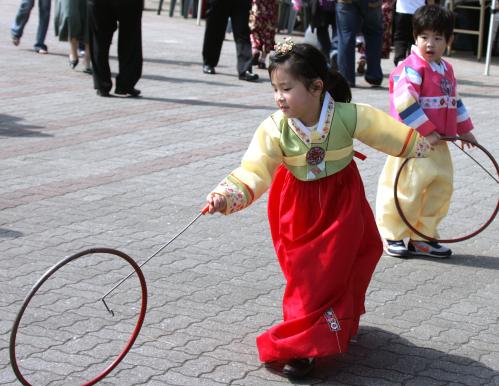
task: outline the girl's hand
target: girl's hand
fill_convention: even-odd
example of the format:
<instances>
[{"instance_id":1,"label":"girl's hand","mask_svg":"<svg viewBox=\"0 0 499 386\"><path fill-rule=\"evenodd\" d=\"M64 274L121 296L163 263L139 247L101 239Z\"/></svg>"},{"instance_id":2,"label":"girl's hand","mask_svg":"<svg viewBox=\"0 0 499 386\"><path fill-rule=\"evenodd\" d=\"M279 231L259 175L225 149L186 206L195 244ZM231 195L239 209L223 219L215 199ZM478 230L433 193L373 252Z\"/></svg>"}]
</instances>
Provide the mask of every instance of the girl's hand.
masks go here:
<instances>
[{"instance_id":1,"label":"girl's hand","mask_svg":"<svg viewBox=\"0 0 499 386\"><path fill-rule=\"evenodd\" d=\"M212 214L216 212L224 212L227 204L225 196L222 195L217 193L210 193L206 198L208 206L208 213Z\"/></svg>"},{"instance_id":2,"label":"girl's hand","mask_svg":"<svg viewBox=\"0 0 499 386\"><path fill-rule=\"evenodd\" d=\"M460 135L460 137L467 141L471 141L472 142L477 143L477 141L473 134L471 132L467 132L467 133ZM461 146L460 146L464 151L464 147L471 148L476 147L471 143L461 141Z\"/></svg>"},{"instance_id":3,"label":"girl's hand","mask_svg":"<svg viewBox=\"0 0 499 386\"><path fill-rule=\"evenodd\" d=\"M435 130L425 137L430 144L430 145L434 146L435 145L440 141L441 137Z\"/></svg>"}]
</instances>

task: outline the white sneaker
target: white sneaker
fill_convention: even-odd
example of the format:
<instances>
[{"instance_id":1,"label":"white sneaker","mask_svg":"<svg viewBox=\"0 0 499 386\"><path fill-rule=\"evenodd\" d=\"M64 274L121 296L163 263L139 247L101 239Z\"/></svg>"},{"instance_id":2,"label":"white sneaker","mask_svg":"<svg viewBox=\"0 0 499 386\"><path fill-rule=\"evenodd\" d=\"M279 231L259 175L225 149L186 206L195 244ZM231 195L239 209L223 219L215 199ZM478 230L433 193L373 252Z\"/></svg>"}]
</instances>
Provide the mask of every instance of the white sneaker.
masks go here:
<instances>
[{"instance_id":1,"label":"white sneaker","mask_svg":"<svg viewBox=\"0 0 499 386\"><path fill-rule=\"evenodd\" d=\"M449 248L439 244L435 242L415 241L409 241L408 250L411 255L422 256L427 256L441 258L446 258L451 256L452 252Z\"/></svg>"}]
</instances>

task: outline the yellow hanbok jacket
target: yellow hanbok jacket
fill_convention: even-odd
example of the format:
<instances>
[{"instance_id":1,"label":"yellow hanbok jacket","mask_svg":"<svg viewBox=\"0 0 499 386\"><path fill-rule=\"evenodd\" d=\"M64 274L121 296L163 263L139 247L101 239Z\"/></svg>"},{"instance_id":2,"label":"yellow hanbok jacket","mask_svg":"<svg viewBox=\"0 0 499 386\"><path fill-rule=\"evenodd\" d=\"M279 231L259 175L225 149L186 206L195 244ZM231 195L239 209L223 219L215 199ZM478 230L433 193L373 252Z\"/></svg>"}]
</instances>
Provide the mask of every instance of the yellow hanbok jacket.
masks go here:
<instances>
[{"instance_id":1,"label":"yellow hanbok jacket","mask_svg":"<svg viewBox=\"0 0 499 386\"><path fill-rule=\"evenodd\" d=\"M353 142L354 138L378 150L397 157L423 157L430 148L428 142L415 131L382 111L365 104L344 103L336 102L326 93L324 99L320 117L316 130L311 130L303 125L299 120L286 118L279 110L262 122L257 129L243 158L240 166L223 179L213 192L224 195L227 201L225 214L236 212L248 206L262 195L270 187L274 173L280 164L284 164L298 180L311 181L326 177L340 171L350 163L354 155Z\"/></svg>"}]
</instances>

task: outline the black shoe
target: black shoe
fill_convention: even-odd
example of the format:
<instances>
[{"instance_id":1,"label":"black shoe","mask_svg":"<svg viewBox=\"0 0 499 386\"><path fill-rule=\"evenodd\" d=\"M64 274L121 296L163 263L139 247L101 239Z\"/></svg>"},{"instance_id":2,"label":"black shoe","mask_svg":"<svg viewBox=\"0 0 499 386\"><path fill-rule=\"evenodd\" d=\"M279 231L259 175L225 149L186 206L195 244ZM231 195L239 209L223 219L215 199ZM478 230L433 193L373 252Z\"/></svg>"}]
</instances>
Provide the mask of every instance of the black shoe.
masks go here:
<instances>
[{"instance_id":1,"label":"black shoe","mask_svg":"<svg viewBox=\"0 0 499 386\"><path fill-rule=\"evenodd\" d=\"M299 359L293 359L289 361L285 364L283 368L282 373L289 378L298 379L306 377L310 373L313 368L314 362L313 358L301 358Z\"/></svg>"},{"instance_id":2,"label":"black shoe","mask_svg":"<svg viewBox=\"0 0 499 386\"><path fill-rule=\"evenodd\" d=\"M212 66L208 65L204 65L203 68L203 73L208 74L216 74L215 68Z\"/></svg>"},{"instance_id":3,"label":"black shoe","mask_svg":"<svg viewBox=\"0 0 499 386\"><path fill-rule=\"evenodd\" d=\"M371 86L376 87L380 87L382 82L382 79L373 79L366 77L365 78L366 82L370 84Z\"/></svg>"},{"instance_id":4,"label":"black shoe","mask_svg":"<svg viewBox=\"0 0 499 386\"><path fill-rule=\"evenodd\" d=\"M253 82L258 80L259 78L259 76L249 71L246 71L239 75L239 79L242 80Z\"/></svg>"},{"instance_id":5,"label":"black shoe","mask_svg":"<svg viewBox=\"0 0 499 386\"><path fill-rule=\"evenodd\" d=\"M110 97L110 95L109 91L101 89L97 89L96 92L97 95L103 97Z\"/></svg>"},{"instance_id":6,"label":"black shoe","mask_svg":"<svg viewBox=\"0 0 499 386\"><path fill-rule=\"evenodd\" d=\"M120 95L127 95L133 97L138 97L141 93L141 91L139 90L134 88L125 90L126 89L122 89L116 88L115 90L115 94Z\"/></svg>"}]
</instances>

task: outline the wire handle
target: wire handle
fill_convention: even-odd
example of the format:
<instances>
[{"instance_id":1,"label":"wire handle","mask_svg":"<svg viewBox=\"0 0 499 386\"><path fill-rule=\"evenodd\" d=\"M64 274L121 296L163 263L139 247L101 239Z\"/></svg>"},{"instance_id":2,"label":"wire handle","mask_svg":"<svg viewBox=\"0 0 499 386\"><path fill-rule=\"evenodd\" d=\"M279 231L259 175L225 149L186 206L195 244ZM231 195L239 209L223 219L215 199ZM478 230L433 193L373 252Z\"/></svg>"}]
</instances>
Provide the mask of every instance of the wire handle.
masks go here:
<instances>
[{"instance_id":1,"label":"wire handle","mask_svg":"<svg viewBox=\"0 0 499 386\"><path fill-rule=\"evenodd\" d=\"M139 265L139 269L140 268L150 261L154 257L157 255L183 233L194 223L203 215L207 213L209 209L209 205L207 203L196 216L178 233L171 239L166 243L160 247L157 251L147 258L143 263ZM107 311L114 317L114 313L112 309L106 304L105 298L110 294L122 284L130 277L136 272L132 270L129 274L120 281L105 294L104 294L100 300L102 301Z\"/></svg>"}]
</instances>

